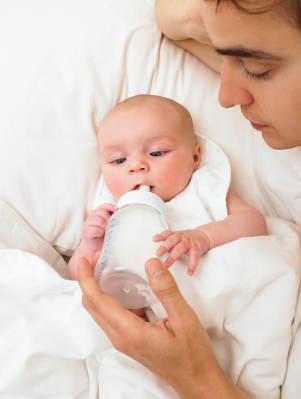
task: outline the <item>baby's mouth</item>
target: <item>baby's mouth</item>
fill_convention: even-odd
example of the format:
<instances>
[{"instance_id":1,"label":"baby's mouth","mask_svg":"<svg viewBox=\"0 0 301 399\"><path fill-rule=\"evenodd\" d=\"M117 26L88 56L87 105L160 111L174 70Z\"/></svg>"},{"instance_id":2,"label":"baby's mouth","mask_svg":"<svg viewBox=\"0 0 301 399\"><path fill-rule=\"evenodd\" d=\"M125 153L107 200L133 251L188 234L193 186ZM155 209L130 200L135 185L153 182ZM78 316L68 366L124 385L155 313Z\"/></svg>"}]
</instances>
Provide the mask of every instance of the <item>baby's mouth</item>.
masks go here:
<instances>
[{"instance_id":1,"label":"baby's mouth","mask_svg":"<svg viewBox=\"0 0 301 399\"><path fill-rule=\"evenodd\" d=\"M140 186L141 185L137 185L133 188L133 192L135 190L139 190ZM150 186L150 192L154 192L153 191L154 186Z\"/></svg>"}]
</instances>

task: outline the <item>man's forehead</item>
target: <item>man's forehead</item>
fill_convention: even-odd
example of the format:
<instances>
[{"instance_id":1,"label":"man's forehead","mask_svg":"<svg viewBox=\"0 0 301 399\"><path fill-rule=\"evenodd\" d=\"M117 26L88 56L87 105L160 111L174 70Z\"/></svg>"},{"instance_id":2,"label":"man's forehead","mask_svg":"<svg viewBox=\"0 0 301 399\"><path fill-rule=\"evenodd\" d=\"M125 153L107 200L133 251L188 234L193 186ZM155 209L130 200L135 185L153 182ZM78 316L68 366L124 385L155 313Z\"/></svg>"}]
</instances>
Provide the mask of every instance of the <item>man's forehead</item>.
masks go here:
<instances>
[{"instance_id":1,"label":"man's forehead","mask_svg":"<svg viewBox=\"0 0 301 399\"><path fill-rule=\"evenodd\" d=\"M217 10L215 0L203 0L202 14L207 31L218 54L227 56L235 56L246 59L269 61L282 61L291 58L291 51L288 41L296 40L301 42L301 32L293 27L286 18L281 17L279 10L274 10L264 13L256 14L244 12L234 5L231 0L222 0Z\"/></svg>"}]
</instances>

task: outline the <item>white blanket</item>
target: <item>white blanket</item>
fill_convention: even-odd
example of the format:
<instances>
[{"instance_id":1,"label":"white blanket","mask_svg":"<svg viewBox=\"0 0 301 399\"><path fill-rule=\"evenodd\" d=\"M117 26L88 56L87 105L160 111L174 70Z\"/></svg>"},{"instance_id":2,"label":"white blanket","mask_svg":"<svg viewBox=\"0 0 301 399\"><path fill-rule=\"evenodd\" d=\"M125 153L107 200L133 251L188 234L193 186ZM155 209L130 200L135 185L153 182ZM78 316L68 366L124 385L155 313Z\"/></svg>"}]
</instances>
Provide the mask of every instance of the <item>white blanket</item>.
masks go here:
<instances>
[{"instance_id":1,"label":"white blanket","mask_svg":"<svg viewBox=\"0 0 301 399\"><path fill-rule=\"evenodd\" d=\"M100 398L110 399L157 398L177 398L177 393L134 361L116 352L102 332L81 305L81 293L77 282L65 280L56 272L65 272L66 266L62 258L25 223L15 211L1 200L0 213L1 226L0 237L0 266L1 270L0 311L1 328L0 333L0 395L13 395L9 398L32 397L97 398L98 390ZM300 246L299 229L291 223L268 217L269 237L245 238L211 251L202 258L201 265L192 279L186 275L187 266L173 268L173 272L185 297L195 310L211 338L217 358L230 378L252 398L279 398L281 385L286 371L287 356L291 340L291 323L293 318L299 282ZM20 247L16 238L26 236L26 243ZM22 249L9 249L13 246Z\"/></svg>"},{"instance_id":2,"label":"white blanket","mask_svg":"<svg viewBox=\"0 0 301 399\"><path fill-rule=\"evenodd\" d=\"M266 153L266 149L254 148L254 137L260 138L236 106L227 111L218 105L219 76L196 59L163 37L155 21L154 0L51 0L14 0L1 3L0 24L1 69L0 78L1 137L0 154L1 185L0 226L0 301L0 398L96 398L98 389L101 398L177 398L176 394L139 365L110 349L110 343L81 306L81 294L77 283L63 280L53 269L66 275L66 264L51 246L56 246L62 253L71 254L80 242L83 222L92 208L100 173L95 135L99 123L109 109L129 96L141 93L159 94L174 99L188 108L199 131L219 144L230 158L232 169L232 183L242 198L268 215L282 217L281 201L276 201L277 209L273 208L275 186L285 208L294 200L296 213L300 209L295 191L301 185L291 175L292 169L278 160L285 152ZM271 236L264 241L255 239L242 240L245 244L239 247L239 243L212 251L203 274L209 277L211 269L221 273L221 279L211 279L216 289L209 293L205 277L200 287L206 296L196 300L197 289L181 286L183 293L196 308L203 321L207 318L201 306L209 304L220 328L210 331L216 353L229 375L243 387L257 384L269 393L257 397L273 397L279 394L278 386L283 379L292 311L296 291L295 266L300 265L299 230L289 223L268 219ZM299 341L294 341L284 399L299 399L300 333ZM240 324L231 323L231 312L235 314L237 302L229 303L229 312L221 315L220 306L224 298L230 302L231 291L243 298L237 313ZM269 369L264 377L245 383L250 367L257 368L256 358ZM257 184L263 174L270 181L262 185L270 193L258 191ZM219 283L223 276L233 277L227 292ZM253 321L258 305L261 321L253 326L246 315L248 311ZM228 333L229 357L220 350ZM238 272L230 262L229 252L241 266ZM214 331L221 332L224 340L219 347ZM300 305L294 326L294 334L301 318ZM176 272L187 283L186 268ZM290 209L290 220L297 220ZM267 349L266 362L261 359ZM283 180L274 182L280 175ZM210 300L216 294L216 301Z\"/></svg>"}]
</instances>

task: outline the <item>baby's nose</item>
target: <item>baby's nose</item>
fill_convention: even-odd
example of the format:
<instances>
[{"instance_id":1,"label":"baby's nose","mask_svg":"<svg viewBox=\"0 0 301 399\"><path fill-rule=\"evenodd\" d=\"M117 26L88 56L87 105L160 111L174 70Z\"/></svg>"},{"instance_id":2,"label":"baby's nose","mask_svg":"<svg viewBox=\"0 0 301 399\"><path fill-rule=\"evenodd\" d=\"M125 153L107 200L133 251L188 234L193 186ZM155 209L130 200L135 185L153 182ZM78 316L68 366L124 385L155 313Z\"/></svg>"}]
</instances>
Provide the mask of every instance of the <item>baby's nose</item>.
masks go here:
<instances>
[{"instance_id":1,"label":"baby's nose","mask_svg":"<svg viewBox=\"0 0 301 399\"><path fill-rule=\"evenodd\" d=\"M131 173L144 172L149 170L149 166L148 166L147 162L137 159L131 162L129 170Z\"/></svg>"}]
</instances>

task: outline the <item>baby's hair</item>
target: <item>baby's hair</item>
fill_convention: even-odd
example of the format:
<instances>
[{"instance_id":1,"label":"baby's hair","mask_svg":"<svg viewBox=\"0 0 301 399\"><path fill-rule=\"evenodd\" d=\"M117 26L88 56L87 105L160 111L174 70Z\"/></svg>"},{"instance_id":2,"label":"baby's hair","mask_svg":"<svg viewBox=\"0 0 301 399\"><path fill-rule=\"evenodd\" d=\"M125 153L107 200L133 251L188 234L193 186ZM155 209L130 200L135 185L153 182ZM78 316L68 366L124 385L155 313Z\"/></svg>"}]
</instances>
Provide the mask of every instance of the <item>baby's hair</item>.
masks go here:
<instances>
[{"instance_id":1,"label":"baby's hair","mask_svg":"<svg viewBox=\"0 0 301 399\"><path fill-rule=\"evenodd\" d=\"M119 103L107 113L103 120L104 121L117 111L126 111L131 109L142 105L153 104L157 104L158 102L162 102L162 104L167 104L177 111L177 114L181 116L181 118L185 132L188 134L193 142L194 146L196 142L194 127L191 115L185 107L173 100L165 97L154 95L136 95L125 100Z\"/></svg>"}]
</instances>

